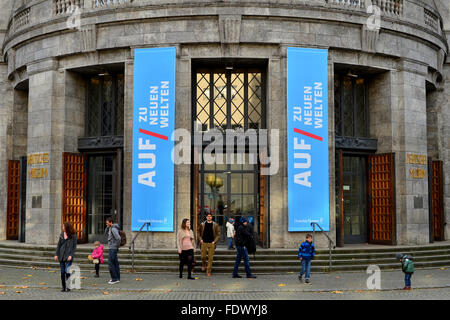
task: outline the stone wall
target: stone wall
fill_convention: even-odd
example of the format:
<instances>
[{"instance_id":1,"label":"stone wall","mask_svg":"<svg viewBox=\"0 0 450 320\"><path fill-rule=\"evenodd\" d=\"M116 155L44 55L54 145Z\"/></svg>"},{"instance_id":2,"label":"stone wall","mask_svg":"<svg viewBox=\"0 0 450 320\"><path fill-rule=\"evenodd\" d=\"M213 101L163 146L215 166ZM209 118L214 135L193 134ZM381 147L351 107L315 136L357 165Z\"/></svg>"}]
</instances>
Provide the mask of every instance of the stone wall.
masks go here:
<instances>
[{"instance_id":1,"label":"stone wall","mask_svg":"<svg viewBox=\"0 0 450 320\"><path fill-rule=\"evenodd\" d=\"M6 79L7 68L6 64L0 62L0 142L0 185L4 187L0 187L0 240L6 239L7 200L8 170L8 160L12 160L13 144L12 135L13 130L12 125L12 121L13 115L12 111L13 101L13 91L11 85Z\"/></svg>"},{"instance_id":2,"label":"stone wall","mask_svg":"<svg viewBox=\"0 0 450 320\"><path fill-rule=\"evenodd\" d=\"M449 184L450 178L448 138L448 113L449 71L440 99L446 102L440 111L443 116L429 117L427 129L425 80L430 70L441 70L440 55L449 48L444 37L423 24L423 2L408 0L402 17L383 17L381 32L369 32L363 28L368 16L362 9L353 11L315 8L326 4L323 0L295 3L291 1L271 1L270 6L250 4L236 8L219 2L206 6L200 1L189 2L174 0L178 6L170 9L154 6L132 10L126 6L140 6L137 2L112 9L96 10L88 8L84 13L79 28L67 30L67 16L54 16L48 1L36 2L30 10L30 23L4 42L9 67L0 63L0 184L6 185L7 160L26 154L49 152L48 177L27 182L27 241L33 243L55 243L61 222L62 152L77 152L77 138L84 135L85 87L83 79L75 70L106 64L124 64L125 74L124 207L124 229L130 233L131 217L131 178L133 83L133 49L137 47L177 46L176 128L191 129L191 60L197 58L261 58L267 60L267 128L280 130L280 165L278 173L270 177L270 205L267 213L270 218L270 247L296 247L305 234L287 232L287 228L286 89L286 48L290 46L328 48L330 53L329 71L330 204L331 236L335 237L334 149L333 74L335 64L380 69L370 82L370 124L371 136L378 139L379 153L396 152L397 239L400 244L423 244L428 242L428 181L409 178L409 166L405 162L407 153L439 155L445 162L446 213L449 208ZM190 216L191 200L190 187L192 168L188 165L176 165L175 170L175 229L179 227L182 219ZM175 233L152 233L150 242L153 247L175 247ZM3 187L0 191L0 223L6 220L6 191ZM42 208L32 208L32 196L42 196ZM12 91L11 86L23 86L28 79L28 102L26 91ZM431 124L437 121L440 132L433 133ZM326 246L326 240L318 237L318 246ZM161 4L160 0L148 0L147 4ZM137 245L146 245L144 236ZM0 41L4 31L0 22ZM429 105L436 98L429 96ZM434 139L435 134L442 139Z\"/></svg>"},{"instance_id":3,"label":"stone wall","mask_svg":"<svg viewBox=\"0 0 450 320\"><path fill-rule=\"evenodd\" d=\"M442 111L439 116L440 120L442 136L443 138L439 147L440 151L440 160L444 161L443 169L444 177L444 211L446 224L445 229L445 239L450 239L450 137L450 68L450 61L448 61L444 68L444 84L442 100Z\"/></svg>"},{"instance_id":4,"label":"stone wall","mask_svg":"<svg viewBox=\"0 0 450 320\"><path fill-rule=\"evenodd\" d=\"M427 179L416 179L409 174L409 169L419 166L406 164L406 154L411 154L427 155L426 95L425 88L425 81L426 69L423 65L414 64L408 61L403 61L398 71L392 72L392 94L393 98L392 111L393 141L393 150L396 154L396 190L397 212L397 240L399 244L424 244L429 243L428 206L428 184Z\"/></svg>"}]
</instances>

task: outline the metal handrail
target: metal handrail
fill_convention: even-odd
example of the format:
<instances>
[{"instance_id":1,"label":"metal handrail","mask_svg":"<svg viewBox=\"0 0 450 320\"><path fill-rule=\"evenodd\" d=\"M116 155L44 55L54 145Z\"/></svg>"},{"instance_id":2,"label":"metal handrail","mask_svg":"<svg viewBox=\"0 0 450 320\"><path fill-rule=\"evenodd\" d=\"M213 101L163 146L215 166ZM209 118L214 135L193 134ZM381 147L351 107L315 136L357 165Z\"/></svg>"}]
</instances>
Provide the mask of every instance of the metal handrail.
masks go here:
<instances>
[{"instance_id":1,"label":"metal handrail","mask_svg":"<svg viewBox=\"0 0 450 320\"><path fill-rule=\"evenodd\" d=\"M334 242L329 236L322 228L317 222L311 222L311 226L313 227L313 243L315 240L315 226L317 226L327 238L329 241L329 267L330 273L332 270L332 249L335 249L336 247L335 243Z\"/></svg>"},{"instance_id":2,"label":"metal handrail","mask_svg":"<svg viewBox=\"0 0 450 320\"><path fill-rule=\"evenodd\" d=\"M135 266L134 268L135 263L134 262L135 246L135 242L137 238L142 232L142 231L146 225L147 227L147 240L146 249L149 249L149 236L148 238L149 232L149 228L151 224L150 222L147 222L142 225L142 226L131 242L129 248L131 251L132 249L132 271L134 274L135 270Z\"/></svg>"}]
</instances>

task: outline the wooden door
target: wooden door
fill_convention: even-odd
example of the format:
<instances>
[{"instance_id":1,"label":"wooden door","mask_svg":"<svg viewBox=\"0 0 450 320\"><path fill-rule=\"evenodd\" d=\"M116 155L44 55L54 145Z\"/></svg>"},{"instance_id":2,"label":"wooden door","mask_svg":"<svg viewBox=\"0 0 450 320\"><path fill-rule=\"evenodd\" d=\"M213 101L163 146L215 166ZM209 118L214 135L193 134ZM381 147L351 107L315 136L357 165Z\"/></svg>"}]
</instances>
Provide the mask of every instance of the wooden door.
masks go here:
<instances>
[{"instance_id":1,"label":"wooden door","mask_svg":"<svg viewBox=\"0 0 450 320\"><path fill-rule=\"evenodd\" d=\"M396 232L395 223L396 225L395 212L396 205L395 198L395 153L379 154L369 156L368 175L368 199L369 221L369 243L379 244L396 245Z\"/></svg>"},{"instance_id":2,"label":"wooden door","mask_svg":"<svg viewBox=\"0 0 450 320\"><path fill-rule=\"evenodd\" d=\"M268 247L266 233L267 228L266 227L266 220L267 222L266 213L266 192L268 187L267 184L267 175L262 175L260 169L259 180L259 235L259 241L262 247ZM261 164L260 168L268 167L265 165Z\"/></svg>"},{"instance_id":3,"label":"wooden door","mask_svg":"<svg viewBox=\"0 0 450 320\"><path fill-rule=\"evenodd\" d=\"M87 242L87 205L86 200L87 178L86 157L81 154L63 153L63 184L62 207L62 217L63 223L67 221L72 223L77 233L77 238L79 243L83 243Z\"/></svg>"},{"instance_id":4,"label":"wooden door","mask_svg":"<svg viewBox=\"0 0 450 320\"><path fill-rule=\"evenodd\" d=\"M8 177L7 200L7 240L18 240L19 228L19 218L20 196L20 161L9 160L8 163Z\"/></svg>"},{"instance_id":5,"label":"wooden door","mask_svg":"<svg viewBox=\"0 0 450 320\"><path fill-rule=\"evenodd\" d=\"M431 161L431 165L430 180L431 185L429 189L431 190L431 215L432 221L430 222L432 226L432 233L433 241L444 241L444 217L443 194L443 161Z\"/></svg>"}]
</instances>

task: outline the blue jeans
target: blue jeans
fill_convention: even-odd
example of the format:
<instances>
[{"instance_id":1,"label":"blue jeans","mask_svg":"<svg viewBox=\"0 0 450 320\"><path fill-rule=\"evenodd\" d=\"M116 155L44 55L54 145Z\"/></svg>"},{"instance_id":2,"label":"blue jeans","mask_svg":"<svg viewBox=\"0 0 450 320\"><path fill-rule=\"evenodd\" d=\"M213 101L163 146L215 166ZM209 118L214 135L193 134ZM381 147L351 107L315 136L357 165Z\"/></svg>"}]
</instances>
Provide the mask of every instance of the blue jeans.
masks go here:
<instances>
[{"instance_id":1,"label":"blue jeans","mask_svg":"<svg viewBox=\"0 0 450 320\"><path fill-rule=\"evenodd\" d=\"M61 261L60 264L61 275L66 274L70 275L69 274L69 269L71 266L73 262L73 258L71 261Z\"/></svg>"},{"instance_id":2,"label":"blue jeans","mask_svg":"<svg viewBox=\"0 0 450 320\"><path fill-rule=\"evenodd\" d=\"M405 273L405 287L411 287L411 280L412 274L410 273Z\"/></svg>"},{"instance_id":3,"label":"blue jeans","mask_svg":"<svg viewBox=\"0 0 450 320\"><path fill-rule=\"evenodd\" d=\"M71 266L73 262L73 258L71 261L61 261L60 263L61 277L61 281L63 289L66 289L66 280L69 279L70 276L69 269Z\"/></svg>"},{"instance_id":4,"label":"blue jeans","mask_svg":"<svg viewBox=\"0 0 450 320\"><path fill-rule=\"evenodd\" d=\"M233 238L232 237L228 237L228 248L232 248L233 246Z\"/></svg>"},{"instance_id":5,"label":"blue jeans","mask_svg":"<svg viewBox=\"0 0 450 320\"><path fill-rule=\"evenodd\" d=\"M310 259L304 259L304 257L301 261L301 263L302 267L299 275L302 276L306 273L305 277L306 279L310 279L311 261Z\"/></svg>"},{"instance_id":6,"label":"blue jeans","mask_svg":"<svg viewBox=\"0 0 450 320\"><path fill-rule=\"evenodd\" d=\"M233 276L237 276L238 274L238 268L243 257L244 261L244 264L247 276L248 277L252 275L251 272L249 263L249 259L248 252L246 248L241 246L236 246L237 254L235 263L234 267Z\"/></svg>"},{"instance_id":7,"label":"blue jeans","mask_svg":"<svg viewBox=\"0 0 450 320\"><path fill-rule=\"evenodd\" d=\"M116 281L120 281L120 268L118 258L118 249L109 249L108 257L108 261L109 269L111 277L111 280Z\"/></svg>"}]
</instances>

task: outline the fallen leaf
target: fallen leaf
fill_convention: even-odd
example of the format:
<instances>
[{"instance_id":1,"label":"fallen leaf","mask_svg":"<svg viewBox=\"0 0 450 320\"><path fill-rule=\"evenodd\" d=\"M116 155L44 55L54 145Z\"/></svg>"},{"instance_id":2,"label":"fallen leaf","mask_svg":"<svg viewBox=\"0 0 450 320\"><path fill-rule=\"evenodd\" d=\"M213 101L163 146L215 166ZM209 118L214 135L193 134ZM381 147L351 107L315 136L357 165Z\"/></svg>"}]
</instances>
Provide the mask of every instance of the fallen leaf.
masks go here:
<instances>
[{"instance_id":1,"label":"fallen leaf","mask_svg":"<svg viewBox=\"0 0 450 320\"><path fill-rule=\"evenodd\" d=\"M50 270L49 273L56 273L56 271L52 270Z\"/></svg>"},{"instance_id":2,"label":"fallen leaf","mask_svg":"<svg viewBox=\"0 0 450 320\"><path fill-rule=\"evenodd\" d=\"M92 284L93 287L97 287L99 285L97 284Z\"/></svg>"},{"instance_id":3,"label":"fallen leaf","mask_svg":"<svg viewBox=\"0 0 450 320\"><path fill-rule=\"evenodd\" d=\"M38 284L40 285L46 285L46 283L45 282L41 282L41 283Z\"/></svg>"},{"instance_id":4,"label":"fallen leaf","mask_svg":"<svg viewBox=\"0 0 450 320\"><path fill-rule=\"evenodd\" d=\"M17 267L17 269L24 269L21 267Z\"/></svg>"},{"instance_id":5,"label":"fallen leaf","mask_svg":"<svg viewBox=\"0 0 450 320\"><path fill-rule=\"evenodd\" d=\"M5 292L0 292L0 295L5 295Z\"/></svg>"},{"instance_id":6,"label":"fallen leaf","mask_svg":"<svg viewBox=\"0 0 450 320\"><path fill-rule=\"evenodd\" d=\"M41 290L47 290L49 288L47 287L42 287Z\"/></svg>"},{"instance_id":7,"label":"fallen leaf","mask_svg":"<svg viewBox=\"0 0 450 320\"><path fill-rule=\"evenodd\" d=\"M27 286L22 286L19 288L26 289L29 287Z\"/></svg>"},{"instance_id":8,"label":"fallen leaf","mask_svg":"<svg viewBox=\"0 0 450 320\"><path fill-rule=\"evenodd\" d=\"M441 270L445 270L447 269L443 267L441 268L439 269Z\"/></svg>"},{"instance_id":9,"label":"fallen leaf","mask_svg":"<svg viewBox=\"0 0 450 320\"><path fill-rule=\"evenodd\" d=\"M277 285L279 286L277 287L284 287L287 285L282 283Z\"/></svg>"},{"instance_id":10,"label":"fallen leaf","mask_svg":"<svg viewBox=\"0 0 450 320\"><path fill-rule=\"evenodd\" d=\"M27 277L32 277L34 275L27 275Z\"/></svg>"},{"instance_id":11,"label":"fallen leaf","mask_svg":"<svg viewBox=\"0 0 450 320\"><path fill-rule=\"evenodd\" d=\"M16 291L16 293L21 294L23 292L21 291Z\"/></svg>"},{"instance_id":12,"label":"fallen leaf","mask_svg":"<svg viewBox=\"0 0 450 320\"><path fill-rule=\"evenodd\" d=\"M87 277L80 277L80 279L87 279Z\"/></svg>"},{"instance_id":13,"label":"fallen leaf","mask_svg":"<svg viewBox=\"0 0 450 320\"><path fill-rule=\"evenodd\" d=\"M431 278L433 276L431 275L426 275L425 278Z\"/></svg>"},{"instance_id":14,"label":"fallen leaf","mask_svg":"<svg viewBox=\"0 0 450 320\"><path fill-rule=\"evenodd\" d=\"M216 284L214 283L211 285L214 287L216 287Z\"/></svg>"},{"instance_id":15,"label":"fallen leaf","mask_svg":"<svg viewBox=\"0 0 450 320\"><path fill-rule=\"evenodd\" d=\"M340 279L340 277L338 276L336 276L336 279Z\"/></svg>"},{"instance_id":16,"label":"fallen leaf","mask_svg":"<svg viewBox=\"0 0 450 320\"><path fill-rule=\"evenodd\" d=\"M173 291L170 289L166 291L169 293Z\"/></svg>"},{"instance_id":17,"label":"fallen leaf","mask_svg":"<svg viewBox=\"0 0 450 320\"><path fill-rule=\"evenodd\" d=\"M362 290L358 290L359 293L363 293L363 291Z\"/></svg>"},{"instance_id":18,"label":"fallen leaf","mask_svg":"<svg viewBox=\"0 0 450 320\"><path fill-rule=\"evenodd\" d=\"M4 285L0 285L0 288L4 288L6 286Z\"/></svg>"},{"instance_id":19,"label":"fallen leaf","mask_svg":"<svg viewBox=\"0 0 450 320\"><path fill-rule=\"evenodd\" d=\"M143 281L143 279L141 278L137 278L136 281Z\"/></svg>"},{"instance_id":20,"label":"fallen leaf","mask_svg":"<svg viewBox=\"0 0 450 320\"><path fill-rule=\"evenodd\" d=\"M200 279L198 277L194 277L196 281L197 280Z\"/></svg>"},{"instance_id":21,"label":"fallen leaf","mask_svg":"<svg viewBox=\"0 0 450 320\"><path fill-rule=\"evenodd\" d=\"M38 270L38 267L37 266L33 266L32 269L34 270Z\"/></svg>"},{"instance_id":22,"label":"fallen leaf","mask_svg":"<svg viewBox=\"0 0 450 320\"><path fill-rule=\"evenodd\" d=\"M333 294L343 294L343 291L341 291L335 290L337 291L332 291Z\"/></svg>"},{"instance_id":23,"label":"fallen leaf","mask_svg":"<svg viewBox=\"0 0 450 320\"><path fill-rule=\"evenodd\" d=\"M109 293L107 292L103 292L103 295L109 295Z\"/></svg>"}]
</instances>

